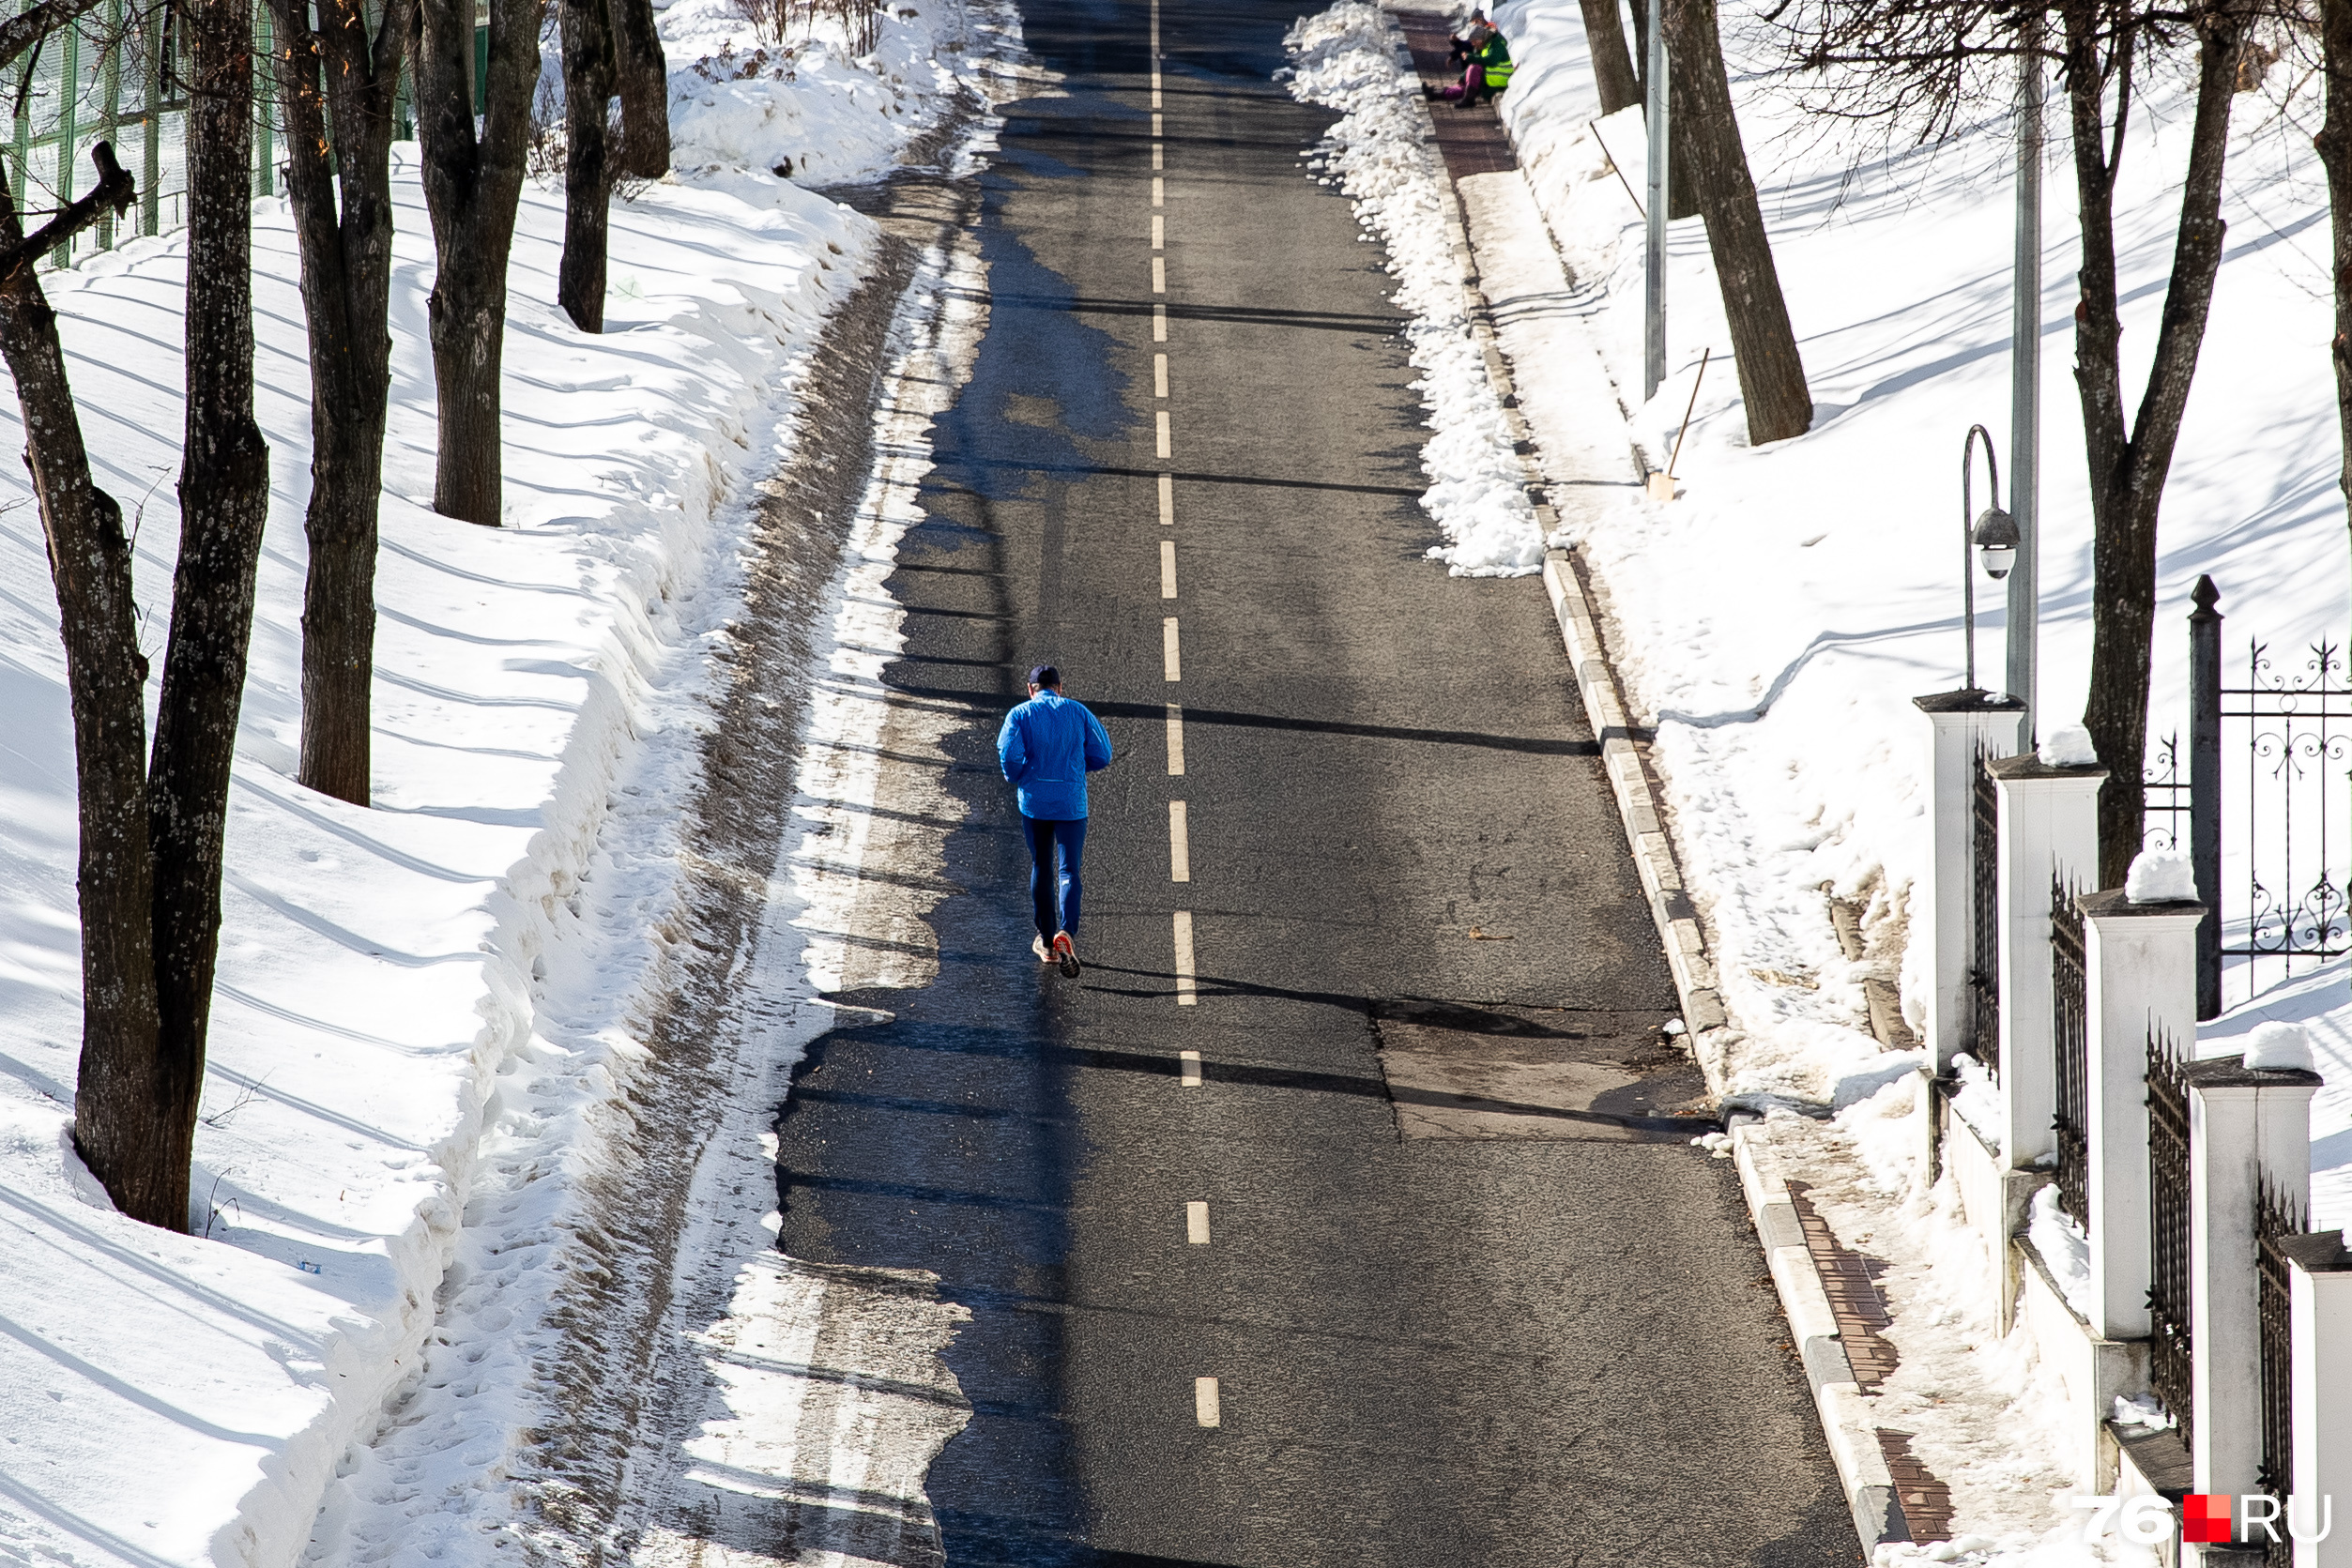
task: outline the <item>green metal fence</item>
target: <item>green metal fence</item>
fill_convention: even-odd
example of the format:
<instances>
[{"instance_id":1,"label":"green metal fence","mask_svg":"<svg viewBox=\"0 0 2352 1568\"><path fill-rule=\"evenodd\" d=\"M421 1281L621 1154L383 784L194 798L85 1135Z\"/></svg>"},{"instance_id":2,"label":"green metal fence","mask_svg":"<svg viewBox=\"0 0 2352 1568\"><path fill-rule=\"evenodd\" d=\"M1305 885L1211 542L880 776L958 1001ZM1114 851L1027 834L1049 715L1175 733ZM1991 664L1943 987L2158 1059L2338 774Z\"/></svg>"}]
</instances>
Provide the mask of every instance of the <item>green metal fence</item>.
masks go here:
<instances>
[{"instance_id":1,"label":"green metal fence","mask_svg":"<svg viewBox=\"0 0 2352 1568\"><path fill-rule=\"evenodd\" d=\"M29 220L69 202L95 177L88 151L97 141L110 141L138 183L138 203L120 223L109 217L76 237L70 256L61 251L53 258L57 265L115 245L130 234L156 235L185 222L185 35L176 7L107 0L74 26L52 35L12 67L5 84L13 130L5 152L10 181ZM260 109L254 144L253 191L267 195L278 189L271 82L266 69L257 84ZM256 40L258 57L266 62L268 42L266 17Z\"/></svg>"},{"instance_id":2,"label":"green metal fence","mask_svg":"<svg viewBox=\"0 0 2352 1568\"><path fill-rule=\"evenodd\" d=\"M167 0L106 0L72 27L52 35L0 79L14 133L0 154L28 223L69 202L95 177L88 150L98 141L109 141L137 181L138 202L122 221L108 217L75 237L70 252L54 252L47 265L66 265L137 235L153 236L179 227L186 220L186 45L177 7ZM256 111L252 189L257 197L282 191L269 23L266 9L256 8ZM399 114L401 136L413 135L413 114L405 78ZM0 16L28 8L36 0L0 0ZM477 56L487 55L486 16L478 17Z\"/></svg>"}]
</instances>

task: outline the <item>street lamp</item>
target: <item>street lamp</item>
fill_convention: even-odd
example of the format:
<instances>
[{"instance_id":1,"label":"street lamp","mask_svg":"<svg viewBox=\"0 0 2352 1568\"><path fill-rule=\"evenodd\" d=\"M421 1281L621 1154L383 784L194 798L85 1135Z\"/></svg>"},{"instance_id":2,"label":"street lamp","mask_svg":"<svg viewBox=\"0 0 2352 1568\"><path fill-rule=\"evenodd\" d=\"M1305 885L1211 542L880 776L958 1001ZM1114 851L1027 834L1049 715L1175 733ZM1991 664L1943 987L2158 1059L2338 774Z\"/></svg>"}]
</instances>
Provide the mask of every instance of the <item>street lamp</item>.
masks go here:
<instances>
[{"instance_id":1,"label":"street lamp","mask_svg":"<svg viewBox=\"0 0 2352 1568\"><path fill-rule=\"evenodd\" d=\"M1967 645L1964 687L1970 691L1978 690L1975 666L1975 566L1980 562L1988 576L1996 582L2007 577L2016 561L2022 536L2015 519L1998 506L1998 465L1991 435L1982 424L1973 425L1963 441L1963 550L1964 632ZM1979 515L1973 512L1973 455L1980 437L1989 467L1990 506Z\"/></svg>"}]
</instances>

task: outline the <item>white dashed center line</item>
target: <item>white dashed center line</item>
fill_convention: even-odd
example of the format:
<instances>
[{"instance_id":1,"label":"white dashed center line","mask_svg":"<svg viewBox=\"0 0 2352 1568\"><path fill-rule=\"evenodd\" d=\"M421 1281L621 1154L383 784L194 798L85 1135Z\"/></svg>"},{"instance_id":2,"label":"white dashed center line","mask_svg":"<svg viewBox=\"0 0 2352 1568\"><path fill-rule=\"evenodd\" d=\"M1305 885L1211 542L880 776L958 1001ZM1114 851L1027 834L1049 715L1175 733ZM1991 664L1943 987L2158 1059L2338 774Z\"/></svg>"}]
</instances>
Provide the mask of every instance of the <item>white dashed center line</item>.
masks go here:
<instances>
[{"instance_id":1,"label":"white dashed center line","mask_svg":"<svg viewBox=\"0 0 2352 1568\"><path fill-rule=\"evenodd\" d=\"M1164 133L1164 118L1162 114L1156 113L1152 115L1152 136L1155 139L1161 138Z\"/></svg>"},{"instance_id":2,"label":"white dashed center line","mask_svg":"<svg viewBox=\"0 0 2352 1568\"><path fill-rule=\"evenodd\" d=\"M1169 804L1169 834L1171 863L1171 882L1187 884L1190 879L1186 801L1173 799Z\"/></svg>"},{"instance_id":3,"label":"white dashed center line","mask_svg":"<svg viewBox=\"0 0 2352 1568\"><path fill-rule=\"evenodd\" d=\"M1197 981L1194 950L1193 917L1190 910L1178 910L1173 913L1174 960L1178 992L1177 1004L1181 1006L1197 1006ZM1187 1053L1195 1058L1194 1073L1198 1073L1197 1053Z\"/></svg>"},{"instance_id":4,"label":"white dashed center line","mask_svg":"<svg viewBox=\"0 0 2352 1568\"><path fill-rule=\"evenodd\" d=\"M1162 304L1155 304L1153 308L1153 342L1166 342L1168 319L1166 306Z\"/></svg>"},{"instance_id":5,"label":"white dashed center line","mask_svg":"<svg viewBox=\"0 0 2352 1568\"><path fill-rule=\"evenodd\" d=\"M1180 1088L1202 1088L1202 1070L1201 1054L1197 1050L1186 1049L1179 1052Z\"/></svg>"},{"instance_id":6,"label":"white dashed center line","mask_svg":"<svg viewBox=\"0 0 2352 1568\"><path fill-rule=\"evenodd\" d=\"M1196 1417L1199 1424L1206 1429L1221 1426L1221 1414L1218 1380L1213 1377L1198 1377L1195 1380Z\"/></svg>"},{"instance_id":7,"label":"white dashed center line","mask_svg":"<svg viewBox=\"0 0 2352 1568\"><path fill-rule=\"evenodd\" d=\"M1171 435L1170 418L1168 411L1160 410L1156 417L1156 456L1165 459L1171 456Z\"/></svg>"},{"instance_id":8,"label":"white dashed center line","mask_svg":"<svg viewBox=\"0 0 2352 1568\"><path fill-rule=\"evenodd\" d=\"M1164 206L1164 179L1155 176L1152 183L1152 206L1156 208Z\"/></svg>"},{"instance_id":9,"label":"white dashed center line","mask_svg":"<svg viewBox=\"0 0 2352 1568\"><path fill-rule=\"evenodd\" d=\"M1188 1244L1208 1245L1211 1240L1207 1202L1195 1200L1186 1203L1186 1234Z\"/></svg>"},{"instance_id":10,"label":"white dashed center line","mask_svg":"<svg viewBox=\"0 0 2352 1568\"><path fill-rule=\"evenodd\" d=\"M1152 244L1155 251L1164 249L1165 237L1165 221L1163 216L1154 213L1152 220Z\"/></svg>"},{"instance_id":11,"label":"white dashed center line","mask_svg":"<svg viewBox=\"0 0 2352 1568\"><path fill-rule=\"evenodd\" d=\"M1181 704L1166 704L1166 734L1168 755L1168 771L1170 776L1184 776L1185 771L1182 710Z\"/></svg>"},{"instance_id":12,"label":"white dashed center line","mask_svg":"<svg viewBox=\"0 0 2352 1568\"><path fill-rule=\"evenodd\" d=\"M1174 521L1172 475L1163 474L1158 477L1159 515L1162 525L1172 525Z\"/></svg>"},{"instance_id":13,"label":"white dashed center line","mask_svg":"<svg viewBox=\"0 0 2352 1568\"><path fill-rule=\"evenodd\" d=\"M1179 625L1177 617L1164 617L1164 676L1168 682L1173 683L1181 681Z\"/></svg>"},{"instance_id":14,"label":"white dashed center line","mask_svg":"<svg viewBox=\"0 0 2352 1568\"><path fill-rule=\"evenodd\" d=\"M1175 599L1178 595L1176 578L1176 565L1175 545L1173 540L1162 540L1161 544L1161 590L1163 599Z\"/></svg>"},{"instance_id":15,"label":"white dashed center line","mask_svg":"<svg viewBox=\"0 0 2352 1568\"><path fill-rule=\"evenodd\" d=\"M1155 397L1164 398L1168 396L1168 358L1167 354L1154 354L1154 378Z\"/></svg>"},{"instance_id":16,"label":"white dashed center line","mask_svg":"<svg viewBox=\"0 0 2352 1568\"><path fill-rule=\"evenodd\" d=\"M1153 147L1153 168L1155 173L1163 171L1164 167L1164 160L1163 144L1154 141Z\"/></svg>"},{"instance_id":17,"label":"white dashed center line","mask_svg":"<svg viewBox=\"0 0 2352 1568\"><path fill-rule=\"evenodd\" d=\"M1153 281L1153 292L1163 295L1166 291L1166 269L1164 258L1155 254L1152 260Z\"/></svg>"}]
</instances>

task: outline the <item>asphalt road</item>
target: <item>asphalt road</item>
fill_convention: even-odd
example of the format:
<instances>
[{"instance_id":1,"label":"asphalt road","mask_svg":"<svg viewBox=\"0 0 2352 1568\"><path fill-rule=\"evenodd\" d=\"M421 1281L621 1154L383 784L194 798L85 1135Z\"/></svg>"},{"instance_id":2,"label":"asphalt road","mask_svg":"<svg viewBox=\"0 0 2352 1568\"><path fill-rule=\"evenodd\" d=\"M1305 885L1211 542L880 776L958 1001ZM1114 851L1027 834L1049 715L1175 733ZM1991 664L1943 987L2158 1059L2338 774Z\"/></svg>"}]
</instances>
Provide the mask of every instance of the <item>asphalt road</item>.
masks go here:
<instances>
[{"instance_id":1,"label":"asphalt road","mask_svg":"<svg viewBox=\"0 0 2352 1568\"><path fill-rule=\"evenodd\" d=\"M845 998L893 1015L824 1039L802 1066L780 1126L783 1247L815 1262L931 1270L972 1316L947 1358L974 1414L932 1467L927 1488L951 1564L1817 1564L1857 1560L1853 1530L1730 1167L1688 1146L1690 1073L1656 1031L1676 1003L1539 585L1451 579L1423 556L1420 410L1376 250L1297 160L1329 121L1272 84L1291 8L1166 0L1161 123L1152 112L1147 8L1039 0L1023 8L1030 49L1064 82L1011 111L981 220L993 311L971 383L936 433L939 464L890 588L909 608L909 644L886 678L909 699L963 708L949 782L972 813L950 842L936 983ZM1094 784L1080 981L1064 982L1031 959L1023 844L992 754L997 720L1042 660L1106 720L1120 757ZM1182 801L1189 879L1176 880L1173 802ZM1168 704L1182 705L1183 772L1171 772ZM1180 975L1181 911L1190 916L1194 975Z\"/></svg>"}]
</instances>

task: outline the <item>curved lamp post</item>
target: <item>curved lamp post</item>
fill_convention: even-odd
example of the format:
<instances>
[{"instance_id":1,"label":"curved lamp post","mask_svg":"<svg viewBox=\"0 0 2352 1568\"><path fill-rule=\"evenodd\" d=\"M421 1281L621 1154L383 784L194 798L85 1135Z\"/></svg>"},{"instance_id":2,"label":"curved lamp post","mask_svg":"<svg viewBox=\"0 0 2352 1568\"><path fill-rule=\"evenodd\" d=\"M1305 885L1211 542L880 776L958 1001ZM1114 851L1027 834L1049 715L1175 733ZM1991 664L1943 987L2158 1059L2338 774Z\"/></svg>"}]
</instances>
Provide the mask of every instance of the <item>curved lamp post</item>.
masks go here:
<instances>
[{"instance_id":1,"label":"curved lamp post","mask_svg":"<svg viewBox=\"0 0 2352 1568\"><path fill-rule=\"evenodd\" d=\"M2013 517L1998 506L1998 466L1992 437L1984 425L1973 425L1963 441L1963 537L1966 690L1978 690L1975 664L1975 606L1974 568L1978 560L1993 581L2006 579L2016 559L2022 535ZM1989 468L1990 505L1980 515L1973 515L1973 455L1980 437Z\"/></svg>"}]
</instances>

